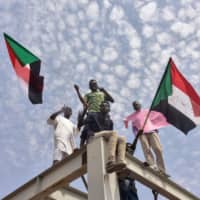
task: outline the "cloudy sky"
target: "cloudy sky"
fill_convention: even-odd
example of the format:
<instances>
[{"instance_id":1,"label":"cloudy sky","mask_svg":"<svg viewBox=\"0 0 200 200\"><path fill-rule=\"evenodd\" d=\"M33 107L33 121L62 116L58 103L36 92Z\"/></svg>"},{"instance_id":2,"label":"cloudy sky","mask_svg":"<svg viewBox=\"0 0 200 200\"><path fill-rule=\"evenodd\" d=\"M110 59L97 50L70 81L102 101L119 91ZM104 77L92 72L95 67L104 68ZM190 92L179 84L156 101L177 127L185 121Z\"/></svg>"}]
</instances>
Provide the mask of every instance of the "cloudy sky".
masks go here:
<instances>
[{"instance_id":1,"label":"cloudy sky","mask_svg":"<svg viewBox=\"0 0 200 200\"><path fill-rule=\"evenodd\" d=\"M106 88L116 100L112 107L112 117L115 124L115 128L131 142L134 139L130 129L126 130L123 126L122 119L132 111L131 102L136 99L142 102L144 107L149 107L170 56L172 56L178 68L192 84L200 94L200 62L200 56L199 52L200 46L200 2L195 0L75 0L27 0L9 0L0 2L0 28L1 32L0 45L0 92L1 98L0 111L1 115L0 132L0 198L11 192L52 165L53 139L53 131L45 122L51 113L61 108L63 104L73 107L73 115L72 119L75 123L77 113L81 106L73 88L74 83L79 84L82 94L88 92L88 80L92 78L96 79L101 87ZM200 196L199 186L200 182L200 150L199 146L200 136L200 127L193 129L187 137L174 127L168 127L160 131L160 137L163 148L167 171L173 180L198 196ZM3 37L3 32L7 33L25 46L42 60L41 73L45 78L45 85L42 105L32 105L23 91L11 65ZM139 196L143 199L153 199L149 189L137 183ZM145 160L139 144L135 156L141 160ZM77 187L81 187L78 182Z\"/></svg>"}]
</instances>

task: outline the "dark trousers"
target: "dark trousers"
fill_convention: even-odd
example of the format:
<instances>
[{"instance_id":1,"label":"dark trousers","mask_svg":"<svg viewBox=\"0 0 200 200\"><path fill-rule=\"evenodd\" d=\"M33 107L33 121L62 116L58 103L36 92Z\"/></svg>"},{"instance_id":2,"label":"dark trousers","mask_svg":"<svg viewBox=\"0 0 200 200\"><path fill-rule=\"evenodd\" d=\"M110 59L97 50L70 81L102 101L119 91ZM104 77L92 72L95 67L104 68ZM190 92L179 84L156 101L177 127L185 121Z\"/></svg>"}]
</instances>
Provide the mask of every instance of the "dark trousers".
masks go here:
<instances>
[{"instance_id":1,"label":"dark trousers","mask_svg":"<svg viewBox=\"0 0 200 200\"><path fill-rule=\"evenodd\" d=\"M120 196L120 200L140 200L138 199L137 190L135 186L135 181L133 179L127 178L123 178L125 179L119 179L119 184Z\"/></svg>"},{"instance_id":2,"label":"dark trousers","mask_svg":"<svg viewBox=\"0 0 200 200\"><path fill-rule=\"evenodd\" d=\"M96 112L91 112L93 113L87 113L87 116L85 120L87 123L85 124L80 137L81 139L81 143L82 145L88 142L89 138L92 136L94 136L94 133L100 131L101 129L100 125L98 121L98 114L100 113Z\"/></svg>"}]
</instances>

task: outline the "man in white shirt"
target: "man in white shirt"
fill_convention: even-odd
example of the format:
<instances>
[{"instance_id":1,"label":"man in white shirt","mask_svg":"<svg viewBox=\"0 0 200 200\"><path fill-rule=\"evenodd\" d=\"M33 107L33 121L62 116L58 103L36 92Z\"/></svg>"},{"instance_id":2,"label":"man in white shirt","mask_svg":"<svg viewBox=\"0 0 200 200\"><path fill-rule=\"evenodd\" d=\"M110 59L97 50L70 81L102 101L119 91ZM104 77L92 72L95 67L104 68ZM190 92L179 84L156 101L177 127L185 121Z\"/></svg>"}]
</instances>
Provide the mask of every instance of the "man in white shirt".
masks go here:
<instances>
[{"instance_id":1,"label":"man in white shirt","mask_svg":"<svg viewBox=\"0 0 200 200\"><path fill-rule=\"evenodd\" d=\"M54 134L54 153L53 164L55 164L67 156L73 153L75 148L76 148L75 139L74 140L75 137L78 133L76 126L69 120L72 114L72 110L70 107L66 107L64 106L58 111L52 114L47 121L48 124L53 125L55 131ZM60 114L62 114L63 112L64 116Z\"/></svg>"}]
</instances>

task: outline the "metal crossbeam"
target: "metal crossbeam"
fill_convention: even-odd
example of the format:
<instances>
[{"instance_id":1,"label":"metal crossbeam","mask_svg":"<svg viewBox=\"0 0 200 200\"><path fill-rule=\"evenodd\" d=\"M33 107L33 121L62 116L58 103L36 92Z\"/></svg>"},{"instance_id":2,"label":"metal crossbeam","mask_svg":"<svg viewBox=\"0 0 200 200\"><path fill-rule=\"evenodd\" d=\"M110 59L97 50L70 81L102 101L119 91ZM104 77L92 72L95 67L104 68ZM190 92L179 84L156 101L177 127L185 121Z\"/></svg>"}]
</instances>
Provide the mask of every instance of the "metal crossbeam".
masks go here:
<instances>
[{"instance_id":1,"label":"metal crossbeam","mask_svg":"<svg viewBox=\"0 0 200 200\"><path fill-rule=\"evenodd\" d=\"M47 196L58 189L63 187L68 183L78 178L82 175L86 173L86 164L83 164L83 154L85 153L86 149L84 148L63 160L54 166L45 171L18 189L14 192L2 199L5 200L36 200L41 199Z\"/></svg>"},{"instance_id":2,"label":"metal crossbeam","mask_svg":"<svg viewBox=\"0 0 200 200\"><path fill-rule=\"evenodd\" d=\"M169 199L178 200L200 200L200 198L197 197L182 187L171 180L167 178L160 175L150 168L144 167L143 163L134 157L131 157L133 156L127 154L126 156L127 164L128 162L127 168L130 172L132 177L143 184L155 190L161 194Z\"/></svg>"},{"instance_id":3,"label":"metal crossbeam","mask_svg":"<svg viewBox=\"0 0 200 200\"><path fill-rule=\"evenodd\" d=\"M2 199L5 200L34 200L45 199L52 200L56 199L63 200L65 199L74 200L78 199L77 195L81 195L76 191L72 191L70 196L69 189L63 189L68 183L82 176L88 171L88 197L83 195L80 199L83 200L120 200L119 191L116 173L108 174L106 173L105 164L107 160L108 146L106 142L101 138L97 138L87 145L87 168L86 165L86 147L68 157L56 165L50 168L21 187L14 192ZM131 177L152 189L171 200L200 200L200 199L171 180L160 175L151 169L144 166L142 162L128 154L126 155L127 169L130 173ZM65 198L65 194L69 196L69 198Z\"/></svg>"},{"instance_id":4,"label":"metal crossbeam","mask_svg":"<svg viewBox=\"0 0 200 200\"><path fill-rule=\"evenodd\" d=\"M88 158L88 162L89 170L88 174L91 175L88 182L89 190L89 200L93 200L95 197L95 194L99 194L96 197L97 200L112 200L119 199L119 196L115 191L116 196L109 196L111 192L108 189L109 184L115 186L116 191L117 184L116 180L108 180L107 175L105 171L105 163L107 159L106 157L107 151L107 143L101 138L97 138L90 144L89 144L87 149L89 157ZM153 170L144 166L143 163L134 157L127 153L126 156L127 166L126 170L130 172L131 177L152 189L158 192L169 199L174 200L200 200L200 199L188 191L171 180L157 173ZM98 182L98 187L94 184ZM111 173L114 174L116 173Z\"/></svg>"}]
</instances>

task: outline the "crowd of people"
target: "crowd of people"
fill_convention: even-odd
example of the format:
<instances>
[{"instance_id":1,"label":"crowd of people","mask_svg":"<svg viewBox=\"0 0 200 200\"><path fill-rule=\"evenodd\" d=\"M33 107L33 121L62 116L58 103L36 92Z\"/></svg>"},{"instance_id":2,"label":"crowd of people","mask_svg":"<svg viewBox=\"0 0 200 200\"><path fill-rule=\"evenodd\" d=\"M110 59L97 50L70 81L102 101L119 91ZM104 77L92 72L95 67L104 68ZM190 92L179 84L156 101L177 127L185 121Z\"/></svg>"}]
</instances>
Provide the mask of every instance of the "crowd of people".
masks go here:
<instances>
[{"instance_id":1,"label":"crowd of people","mask_svg":"<svg viewBox=\"0 0 200 200\"><path fill-rule=\"evenodd\" d=\"M124 136L120 135L113 129L114 125L110 115L110 103L114 102L113 97L103 88L99 87L96 80L93 79L89 81L89 86L90 92L82 96L78 85L74 85L75 90L79 99L83 106L83 111L79 113L78 118L77 125L73 124L70 119L73 110L68 106L64 106L58 111L52 114L47 121L48 124L53 125L54 129L54 153L53 164L55 164L67 156L73 153L76 148L75 137L79 135L80 131L80 147L89 144L94 138L103 137L108 141L108 157L106 165L107 173L118 172L120 193L121 200L137 200L138 198L134 180L127 175L122 174L124 168L126 168L125 154L126 152L126 139ZM125 118L124 121L125 127L128 128L128 123L131 122L133 131L135 135L138 135L143 151L145 159L144 165L158 171L161 175L166 175L164 161L162 153L162 147L160 142L157 128L162 127L168 123L165 123L161 126L154 126L151 120L153 117L146 118L147 115L156 116L158 119L159 113L150 113L150 111L143 109L141 105L137 100L132 103L134 112ZM154 153L156 158L154 160Z\"/></svg>"}]
</instances>

